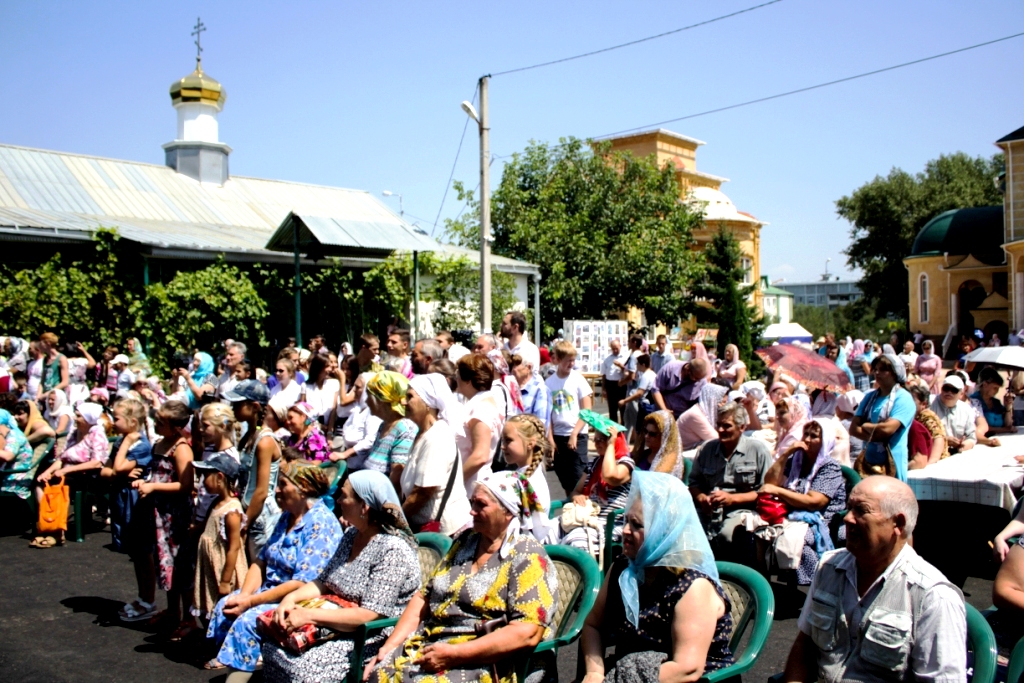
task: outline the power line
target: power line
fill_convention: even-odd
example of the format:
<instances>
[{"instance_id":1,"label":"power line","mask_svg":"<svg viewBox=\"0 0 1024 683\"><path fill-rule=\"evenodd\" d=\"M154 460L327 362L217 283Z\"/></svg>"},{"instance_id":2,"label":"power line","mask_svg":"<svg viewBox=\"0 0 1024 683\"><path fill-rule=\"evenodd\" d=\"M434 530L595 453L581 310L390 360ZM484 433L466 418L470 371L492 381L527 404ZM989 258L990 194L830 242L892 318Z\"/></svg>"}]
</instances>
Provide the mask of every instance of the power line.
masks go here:
<instances>
[{"instance_id":1,"label":"power line","mask_svg":"<svg viewBox=\"0 0 1024 683\"><path fill-rule=\"evenodd\" d=\"M445 188L440 207L431 229L430 234L432 238L435 231L443 209L446 199L455 171L470 119L471 118L467 115L455 158ZM471 98L471 102L475 103L479 86L479 81Z\"/></svg>"},{"instance_id":2,"label":"power line","mask_svg":"<svg viewBox=\"0 0 1024 683\"><path fill-rule=\"evenodd\" d=\"M960 53L1016 38L1024 36L1024 31L1000 38L891 66L777 94L671 119L618 131L600 137L605 138L641 130L659 127L668 124L734 109L789 96L890 71Z\"/></svg>"},{"instance_id":3,"label":"power line","mask_svg":"<svg viewBox=\"0 0 1024 683\"><path fill-rule=\"evenodd\" d=\"M500 76L544 67L584 58L657 39L720 21L772 5L783 0L770 0L761 4L727 14L680 28L616 45L568 57L504 71L493 73L492 76Z\"/></svg>"}]
</instances>

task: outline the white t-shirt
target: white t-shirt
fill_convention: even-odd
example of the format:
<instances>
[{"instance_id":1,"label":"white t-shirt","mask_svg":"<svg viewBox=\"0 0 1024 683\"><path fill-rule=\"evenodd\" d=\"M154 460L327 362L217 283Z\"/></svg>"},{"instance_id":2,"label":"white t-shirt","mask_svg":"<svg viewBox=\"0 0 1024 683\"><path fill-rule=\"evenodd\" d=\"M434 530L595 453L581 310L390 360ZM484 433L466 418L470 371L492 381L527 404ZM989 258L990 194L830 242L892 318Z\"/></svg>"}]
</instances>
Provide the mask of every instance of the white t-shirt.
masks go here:
<instances>
[{"instance_id":1,"label":"white t-shirt","mask_svg":"<svg viewBox=\"0 0 1024 683\"><path fill-rule=\"evenodd\" d=\"M916 362L918 355L916 352L912 351L909 353L902 353L897 356L904 364L909 366L913 368Z\"/></svg>"},{"instance_id":2,"label":"white t-shirt","mask_svg":"<svg viewBox=\"0 0 1024 683\"><path fill-rule=\"evenodd\" d=\"M593 394L591 387L582 374L574 370L569 373L565 378L558 377L557 373L550 376L545 383L551 394L551 422L553 433L557 436L569 436L577 423L581 406L582 399ZM586 434L588 430L585 425L580 434Z\"/></svg>"},{"instance_id":3,"label":"white t-shirt","mask_svg":"<svg viewBox=\"0 0 1024 683\"><path fill-rule=\"evenodd\" d=\"M289 408L295 404L299 400L302 390L302 386L293 378L285 388L281 383L276 384L270 391L270 397L273 398L278 395L282 395L278 401L282 402L285 407Z\"/></svg>"},{"instance_id":4,"label":"white t-shirt","mask_svg":"<svg viewBox=\"0 0 1024 683\"><path fill-rule=\"evenodd\" d=\"M39 358L29 362L27 366L27 383L25 392L29 399L36 400L38 396L42 381L43 359Z\"/></svg>"},{"instance_id":5,"label":"white t-shirt","mask_svg":"<svg viewBox=\"0 0 1024 683\"><path fill-rule=\"evenodd\" d=\"M474 420L479 420L490 428L491 436L489 447L489 453L493 454L500 440L504 419L498 408L491 391L480 391L464 404L464 420L465 428L462 433L457 433L455 437L463 465L473 452L472 433L469 423ZM476 480L484 478L491 474L491 458L487 463L465 481L467 494L471 496Z\"/></svg>"},{"instance_id":6,"label":"white t-shirt","mask_svg":"<svg viewBox=\"0 0 1024 683\"><path fill-rule=\"evenodd\" d=\"M324 381L322 388L317 388L315 384L310 381L305 384L305 401L311 405L317 417L321 418L333 408L335 399L340 390L340 384L338 379L330 378Z\"/></svg>"},{"instance_id":7,"label":"white t-shirt","mask_svg":"<svg viewBox=\"0 0 1024 683\"><path fill-rule=\"evenodd\" d=\"M511 347L507 340L505 346L512 355L520 355L525 362L530 363L534 373L537 373L540 366L540 356L538 347L524 336L516 347Z\"/></svg>"},{"instance_id":8,"label":"white t-shirt","mask_svg":"<svg viewBox=\"0 0 1024 683\"><path fill-rule=\"evenodd\" d=\"M415 487L436 488L434 496L415 514L409 517L410 525L419 526L435 518L453 467L457 468L456 479L440 520L440 533L450 535L470 521L470 505L466 490L462 485L462 459L459 455L452 427L442 420L437 420L429 430L419 435L411 450L400 480L403 496L409 496Z\"/></svg>"}]
</instances>

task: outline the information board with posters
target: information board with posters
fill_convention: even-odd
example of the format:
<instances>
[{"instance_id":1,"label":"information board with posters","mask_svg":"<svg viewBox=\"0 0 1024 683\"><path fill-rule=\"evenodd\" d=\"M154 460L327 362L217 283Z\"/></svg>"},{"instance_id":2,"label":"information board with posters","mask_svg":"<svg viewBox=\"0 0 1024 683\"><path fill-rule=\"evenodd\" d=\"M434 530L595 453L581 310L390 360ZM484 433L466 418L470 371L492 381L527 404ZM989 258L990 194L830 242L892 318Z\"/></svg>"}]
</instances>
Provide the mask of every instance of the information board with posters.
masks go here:
<instances>
[{"instance_id":1,"label":"information board with posters","mask_svg":"<svg viewBox=\"0 0 1024 683\"><path fill-rule=\"evenodd\" d=\"M566 339L575 346L577 353L574 369L583 373L600 373L603 359L610 354L609 344L614 339L618 340L624 349L627 345L629 331L628 322L624 320L564 320L563 331Z\"/></svg>"}]
</instances>

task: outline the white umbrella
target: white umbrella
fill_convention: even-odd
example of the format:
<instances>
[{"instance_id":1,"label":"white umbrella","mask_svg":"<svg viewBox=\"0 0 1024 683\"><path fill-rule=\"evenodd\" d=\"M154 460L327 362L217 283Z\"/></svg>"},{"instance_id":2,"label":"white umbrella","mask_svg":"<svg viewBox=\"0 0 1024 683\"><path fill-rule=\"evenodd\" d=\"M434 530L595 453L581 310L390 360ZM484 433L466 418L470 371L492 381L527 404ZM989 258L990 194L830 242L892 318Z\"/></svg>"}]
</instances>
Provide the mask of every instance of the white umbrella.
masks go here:
<instances>
[{"instance_id":1,"label":"white umbrella","mask_svg":"<svg viewBox=\"0 0 1024 683\"><path fill-rule=\"evenodd\" d=\"M1024 369L1024 347L1018 346L1001 346L997 347L981 347L964 356L964 362L979 363L986 363L1016 368Z\"/></svg>"}]
</instances>

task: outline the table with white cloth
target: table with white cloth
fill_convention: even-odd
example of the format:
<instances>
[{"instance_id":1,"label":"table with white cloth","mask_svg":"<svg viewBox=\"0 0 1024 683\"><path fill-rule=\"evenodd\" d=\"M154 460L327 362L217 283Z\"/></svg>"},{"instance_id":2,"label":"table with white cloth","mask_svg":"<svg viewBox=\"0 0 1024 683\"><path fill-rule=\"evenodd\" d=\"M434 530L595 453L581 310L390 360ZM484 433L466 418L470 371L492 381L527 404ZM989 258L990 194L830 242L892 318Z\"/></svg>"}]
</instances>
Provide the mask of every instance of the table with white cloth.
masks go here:
<instances>
[{"instance_id":1,"label":"table with white cloth","mask_svg":"<svg viewBox=\"0 0 1024 683\"><path fill-rule=\"evenodd\" d=\"M994 448L980 445L918 470L908 472L908 482L919 501L942 501L968 503L998 507L1011 512L1016 504L1024 482L1024 465L1016 462L1013 456L1024 455L1024 434L999 435L1001 446Z\"/></svg>"},{"instance_id":2,"label":"table with white cloth","mask_svg":"<svg viewBox=\"0 0 1024 683\"><path fill-rule=\"evenodd\" d=\"M988 542L1009 522L1024 485L1024 467L1015 462L1014 455L1024 455L1024 433L998 436L1001 446L996 448L981 445L928 466L908 473L908 482L918 499L920 511L918 523L914 533L915 550L947 575L951 581L962 586L968 575L992 579L998 567L993 558Z\"/></svg>"}]
</instances>

